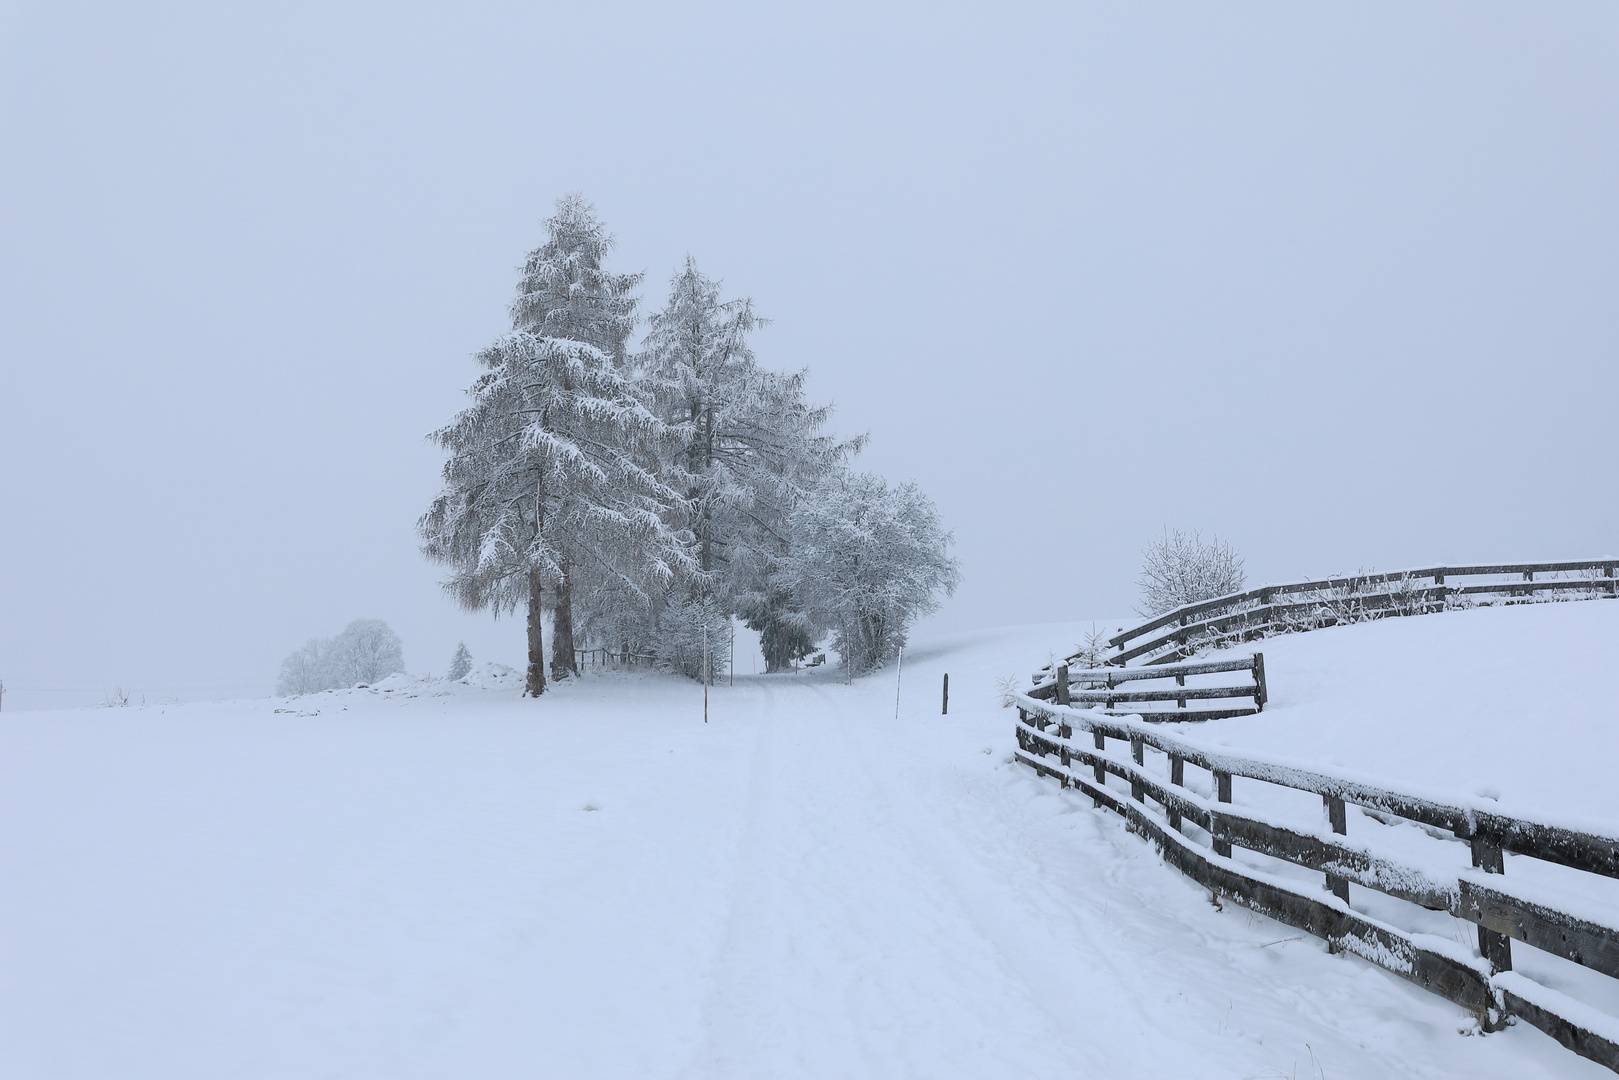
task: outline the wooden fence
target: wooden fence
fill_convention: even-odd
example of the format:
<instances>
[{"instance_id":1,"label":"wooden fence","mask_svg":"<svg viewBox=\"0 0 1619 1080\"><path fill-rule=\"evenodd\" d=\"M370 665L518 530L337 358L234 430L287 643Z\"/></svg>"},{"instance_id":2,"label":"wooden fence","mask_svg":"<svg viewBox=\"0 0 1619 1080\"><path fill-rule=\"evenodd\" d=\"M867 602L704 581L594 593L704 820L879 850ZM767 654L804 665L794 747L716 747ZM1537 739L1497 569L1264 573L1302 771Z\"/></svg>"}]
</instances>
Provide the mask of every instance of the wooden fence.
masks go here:
<instances>
[{"instance_id":1,"label":"wooden fence","mask_svg":"<svg viewBox=\"0 0 1619 1080\"><path fill-rule=\"evenodd\" d=\"M1067 665L1058 665L1054 674L1049 667L1035 675L1035 686L1028 692L1031 697L1064 705L1078 703L1101 707L1108 715L1137 715L1149 722L1189 722L1255 714L1261 711L1268 697L1262 652L1240 658L1123 669L1109 668L1070 671ZM1187 676L1248 672L1252 680L1230 685L1186 685ZM1231 707L1203 706L1188 708L1188 701L1218 701L1250 697L1252 706ZM1176 686L1143 687L1134 684L1173 679ZM1171 707L1153 708L1160 704Z\"/></svg>"},{"instance_id":2,"label":"wooden fence","mask_svg":"<svg viewBox=\"0 0 1619 1080\"><path fill-rule=\"evenodd\" d=\"M1506 815L1476 803L1444 801L1201 744L1136 719L1067 707L1026 694L1018 696L1017 759L1123 815L1136 833L1150 839L1168 862L1213 891L1327 941L1330 951L1350 951L1473 1012L1484 1031L1499 1030L1509 1016L1518 1016L1581 1055L1619 1072L1619 1020L1512 970L1512 940L1619 979L1619 935L1608 912L1576 911L1542 885L1511 885L1505 878L1504 853L1514 853L1609 878L1619 878L1619 838ZM1428 834L1470 845L1472 869L1449 875L1403 863L1348 838L1346 805L1359 805L1378 821L1401 819L1425 826ZM1438 935L1409 932L1349 908L1351 883L1476 924L1478 952ZM1237 776L1320 796L1325 814L1316 829L1289 827L1253 809L1232 806L1233 781ZM1322 888L1252 867L1230 858L1235 846L1324 874ZM1186 766L1208 770L1212 799L1186 786ZM1167 758L1168 782L1145 766L1148 749ZM1109 774L1130 784L1129 797L1105 783ZM1129 757L1108 748L1109 739L1129 745Z\"/></svg>"},{"instance_id":3,"label":"wooden fence","mask_svg":"<svg viewBox=\"0 0 1619 1080\"><path fill-rule=\"evenodd\" d=\"M615 664L619 666L629 667L654 664L657 658L650 654L636 654L627 650L617 651L606 649L575 649L576 663L580 668L590 665L600 665Z\"/></svg>"},{"instance_id":4,"label":"wooden fence","mask_svg":"<svg viewBox=\"0 0 1619 1080\"><path fill-rule=\"evenodd\" d=\"M1177 608L1110 637L1106 643L1120 652L1106 659L1106 664L1121 666L1135 660L1147 665L1176 662L1204 644L1261 637L1273 632L1305 630L1380 617L1429 613L1465 604L1559 598L1613 598L1619 594L1618 559L1573 562L1435 567L1266 586ZM1495 578L1489 581L1459 581L1455 579Z\"/></svg>"}]
</instances>

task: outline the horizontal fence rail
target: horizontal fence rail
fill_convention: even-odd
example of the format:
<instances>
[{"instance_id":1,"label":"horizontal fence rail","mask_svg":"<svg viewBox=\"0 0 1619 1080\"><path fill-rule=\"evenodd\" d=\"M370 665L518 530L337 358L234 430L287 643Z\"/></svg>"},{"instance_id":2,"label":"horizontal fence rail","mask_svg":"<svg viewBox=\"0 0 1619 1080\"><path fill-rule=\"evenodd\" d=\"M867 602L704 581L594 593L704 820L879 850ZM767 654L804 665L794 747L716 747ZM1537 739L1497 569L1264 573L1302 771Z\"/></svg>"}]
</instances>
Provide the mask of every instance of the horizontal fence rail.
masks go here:
<instances>
[{"instance_id":1,"label":"horizontal fence rail","mask_svg":"<svg viewBox=\"0 0 1619 1080\"><path fill-rule=\"evenodd\" d=\"M1611 911L1590 912L1588 899L1569 904L1539 885L1512 884L1505 878L1504 854L1511 852L1609 878L1619 878L1619 837L1499 813L1485 806L1406 793L1351 776L1324 773L1280 760L1234 754L1132 718L1058 704L1048 695L1016 694L1018 760L1126 817L1135 832L1152 840L1166 861L1211 890L1327 941L1330 950L1352 952L1472 1011L1485 1031L1499 1030L1509 1016L1518 1016L1581 1055L1619 1072L1619 1020L1511 970L1513 940L1619 979L1619 934ZM1436 872L1381 853L1346 836L1348 805L1359 806L1379 822L1389 817L1426 825L1428 834L1469 844L1472 870ZM1479 952L1437 935L1408 932L1349 908L1350 883L1475 924ZM1232 806L1232 779L1241 777L1315 795L1322 799L1322 828L1289 827L1256 810ZM1271 874L1231 859L1237 847L1320 872L1324 883L1314 891L1295 879ZM1187 765L1208 771L1213 799L1185 786ZM1148 748L1167 757L1169 781L1144 767ZM1105 783L1109 774L1129 784L1129 798ZM1206 846L1184 833L1189 825L1207 835ZM1108 739L1129 745L1128 757L1108 747Z\"/></svg>"},{"instance_id":2,"label":"horizontal fence rail","mask_svg":"<svg viewBox=\"0 0 1619 1080\"><path fill-rule=\"evenodd\" d=\"M622 666L635 666L655 663L657 658L650 654L636 654L627 650L618 651L606 649L575 649L576 666L616 664Z\"/></svg>"},{"instance_id":3,"label":"horizontal fence rail","mask_svg":"<svg viewBox=\"0 0 1619 1080\"><path fill-rule=\"evenodd\" d=\"M1112 668L1070 670L1067 665L1058 665L1054 673L1049 667L1035 674L1035 686L1029 692L1031 697L1064 705L1075 703L1098 705L1110 715L1138 715L1150 722L1190 722L1256 714L1262 710L1267 698L1263 653L1227 660L1204 661L1128 669ZM1228 673L1247 674L1251 679L1235 684L1187 686L1186 677ZM1188 701L1210 701L1250 697L1252 706L1188 708ZM1173 679L1175 687L1147 687L1134 684ZM1131 707L1146 703L1173 703L1173 707L1159 709Z\"/></svg>"},{"instance_id":4,"label":"horizontal fence rail","mask_svg":"<svg viewBox=\"0 0 1619 1080\"><path fill-rule=\"evenodd\" d=\"M1109 646L1119 651L1105 660L1110 665L1171 663L1188 655L1203 644L1250 639L1277 632L1306 630L1372 618L1429 613L1479 603L1553 599L1614 598L1619 595L1619 558L1566 562L1427 567L1389 573L1371 573L1261 587L1176 608L1106 639ZM1507 580L1457 581L1484 577Z\"/></svg>"}]
</instances>

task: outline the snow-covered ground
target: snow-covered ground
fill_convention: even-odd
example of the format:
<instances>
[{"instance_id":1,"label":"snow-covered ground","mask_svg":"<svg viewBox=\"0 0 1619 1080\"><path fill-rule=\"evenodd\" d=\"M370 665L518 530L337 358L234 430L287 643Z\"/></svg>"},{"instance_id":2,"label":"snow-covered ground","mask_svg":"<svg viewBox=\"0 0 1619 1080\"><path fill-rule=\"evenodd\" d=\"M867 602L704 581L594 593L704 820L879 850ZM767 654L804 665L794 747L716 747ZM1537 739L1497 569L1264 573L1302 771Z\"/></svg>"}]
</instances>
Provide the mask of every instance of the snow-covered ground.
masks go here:
<instances>
[{"instance_id":1,"label":"snow-covered ground","mask_svg":"<svg viewBox=\"0 0 1619 1080\"><path fill-rule=\"evenodd\" d=\"M518 700L516 680L483 669L478 687L395 679L379 688L273 701L35 713L0 717L0 1075L9 1078L399 1077L1549 1077L1610 1076L1525 1025L1482 1038L1456 1007L1231 903L1220 910L1110 814L1010 763L1012 715L996 706L996 677L1027 673L1081 639L1088 623L982 632L922 645L907 655L898 720L892 671L845 686L837 672L745 677L713 689L706 727L700 687L657 676L588 677L537 702ZM1273 703L1261 717L1202 725L1199 736L1466 792L1493 788L1506 803L1619 822L1619 799L1603 784L1614 728L1612 657L1619 642L1619 604L1593 602L1404 619L1263 642ZM939 681L951 672L951 714L939 716Z\"/></svg>"}]
</instances>

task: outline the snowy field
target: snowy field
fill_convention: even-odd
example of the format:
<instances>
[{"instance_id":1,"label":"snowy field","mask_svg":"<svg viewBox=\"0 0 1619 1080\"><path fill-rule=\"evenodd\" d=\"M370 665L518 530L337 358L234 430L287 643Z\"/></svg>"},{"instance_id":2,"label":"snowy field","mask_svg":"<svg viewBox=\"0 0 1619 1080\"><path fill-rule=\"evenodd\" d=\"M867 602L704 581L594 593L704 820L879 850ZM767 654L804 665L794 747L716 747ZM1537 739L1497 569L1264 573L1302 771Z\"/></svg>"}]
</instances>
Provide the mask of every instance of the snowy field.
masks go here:
<instances>
[{"instance_id":1,"label":"snowy field","mask_svg":"<svg viewBox=\"0 0 1619 1080\"><path fill-rule=\"evenodd\" d=\"M1110 814L1011 763L1012 715L996 706L998 676L1027 673L1081 640L1089 623L989 631L921 645L907 657L899 720L892 671L845 687L836 672L744 677L714 689L706 727L700 687L659 676L588 677L537 702L519 700L516 676L474 687L396 678L382 687L283 700L5 714L0 723L0 1074L7 1078L612 1077L1611 1077L1524 1024L1481 1038L1457 1007L1232 903L1220 910ZM1498 797L1506 807L1619 822L1611 775L1619 603L1589 602L1411 618L1263 642L1273 702L1262 716L1201 725L1197 736L1418 784ZM939 681L951 672L951 715L939 716Z\"/></svg>"}]
</instances>

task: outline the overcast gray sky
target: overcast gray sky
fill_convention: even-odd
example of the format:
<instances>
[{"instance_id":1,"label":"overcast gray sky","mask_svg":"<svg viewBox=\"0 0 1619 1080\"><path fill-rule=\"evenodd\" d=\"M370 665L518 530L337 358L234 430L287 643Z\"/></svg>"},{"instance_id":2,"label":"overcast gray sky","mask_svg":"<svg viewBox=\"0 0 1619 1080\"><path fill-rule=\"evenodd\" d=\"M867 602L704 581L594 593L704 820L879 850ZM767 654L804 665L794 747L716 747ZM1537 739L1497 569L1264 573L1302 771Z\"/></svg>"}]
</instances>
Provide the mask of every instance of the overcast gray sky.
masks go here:
<instances>
[{"instance_id":1,"label":"overcast gray sky","mask_svg":"<svg viewBox=\"0 0 1619 1080\"><path fill-rule=\"evenodd\" d=\"M931 629L1116 616L1131 609L1140 548L1165 525L1216 532L1246 554L1251 582L1442 561L1612 556L1616 544L1614 381L1619 290L1619 9L1610 3L545 5L91 4L0 4L0 677L13 687L157 687L267 693L284 654L361 616L386 618L403 636L411 669L442 671L460 637L483 659L520 660L521 624L455 611L417 551L412 525L437 488L439 455L422 437L460 406L476 349L502 330L518 265L559 193L583 189L619 236L618 269L645 269L651 306L686 253L775 321L756 343L767 365L810 368L812 395L836 401L838 430L872 432L865 467L922 483L955 530L966 581ZM72 694L9 695L8 707L65 704Z\"/></svg>"}]
</instances>

